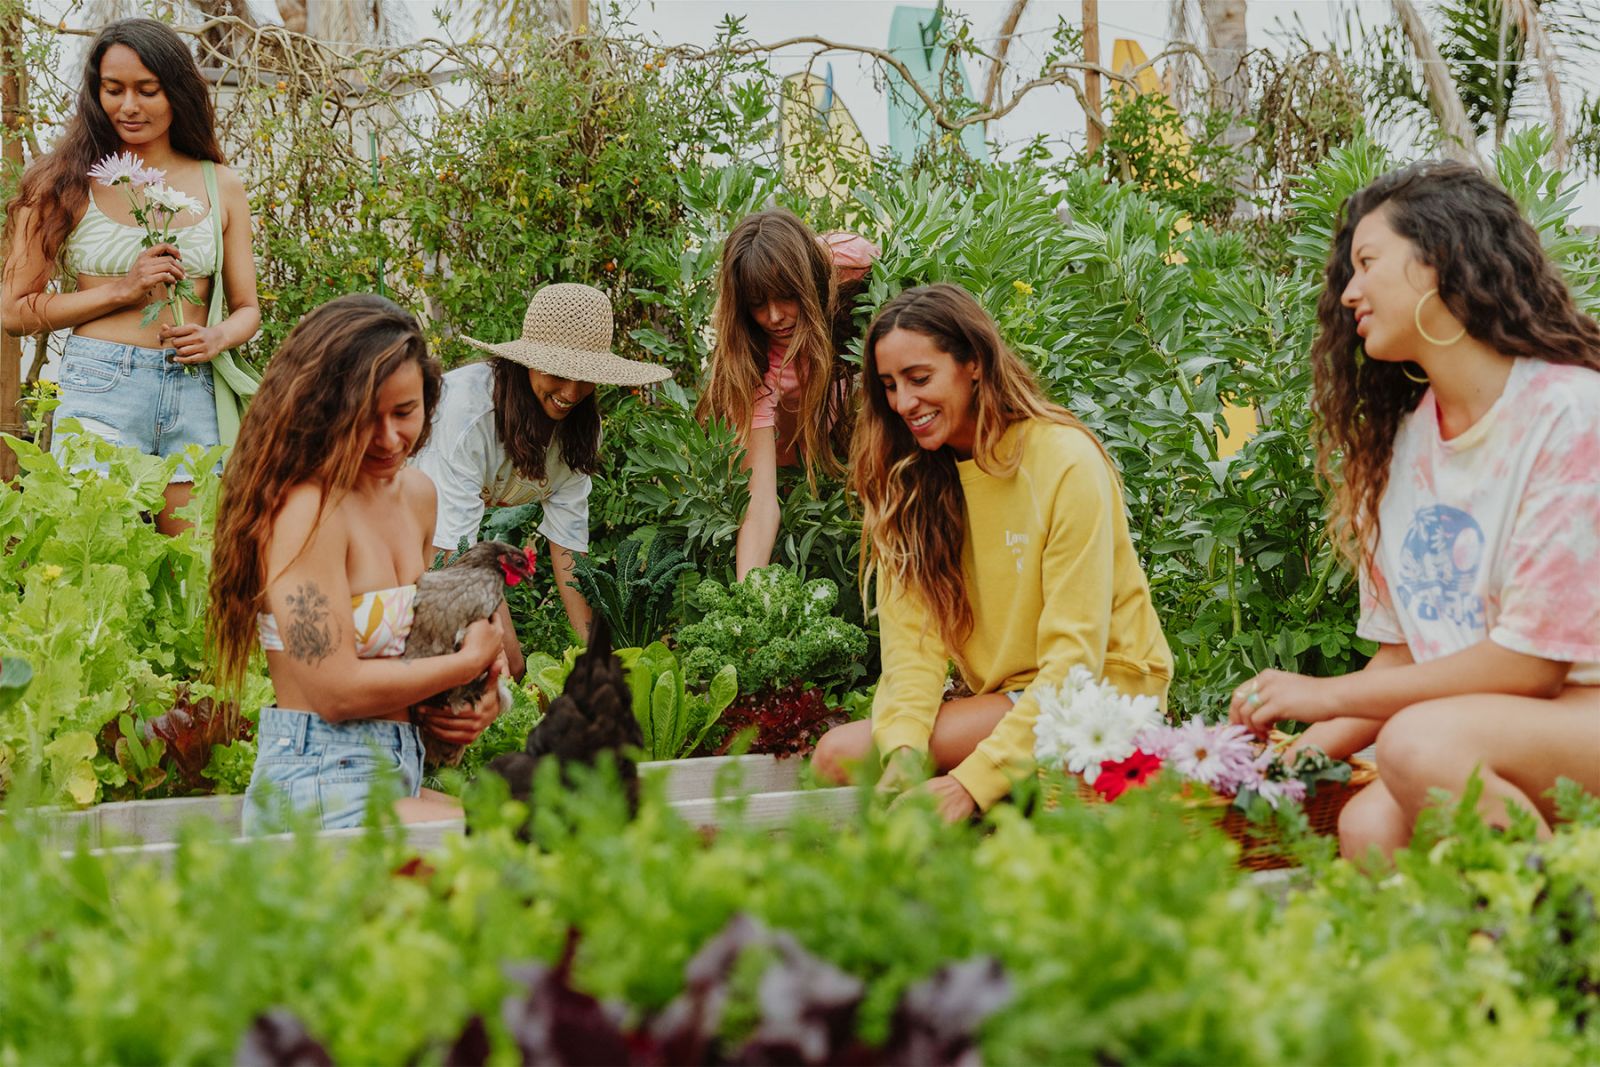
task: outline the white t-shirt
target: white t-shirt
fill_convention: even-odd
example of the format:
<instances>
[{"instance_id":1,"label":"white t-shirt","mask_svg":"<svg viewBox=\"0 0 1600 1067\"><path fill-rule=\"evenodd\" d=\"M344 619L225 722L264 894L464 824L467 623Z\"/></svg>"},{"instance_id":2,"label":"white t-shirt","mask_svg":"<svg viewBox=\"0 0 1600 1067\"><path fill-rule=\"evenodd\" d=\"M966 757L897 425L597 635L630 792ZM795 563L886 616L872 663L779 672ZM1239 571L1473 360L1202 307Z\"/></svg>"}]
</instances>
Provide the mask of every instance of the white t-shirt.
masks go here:
<instances>
[{"instance_id":1,"label":"white t-shirt","mask_svg":"<svg viewBox=\"0 0 1600 1067\"><path fill-rule=\"evenodd\" d=\"M1600 685L1600 371L1518 357L1501 396L1477 423L1451 441L1440 438L1436 397L1430 388L1397 432L1389 482L1380 505L1380 540L1372 576L1362 572L1360 636L1383 643L1406 643L1415 661L1424 662L1460 651L1486 638L1508 650L1572 664L1569 684Z\"/></svg>"},{"instance_id":2,"label":"white t-shirt","mask_svg":"<svg viewBox=\"0 0 1600 1067\"><path fill-rule=\"evenodd\" d=\"M518 475L497 434L493 406L493 373L489 362L461 366L445 375L443 392L433 420L432 436L414 463L435 482L438 498L438 512L433 541L436 548L453 551L463 538L475 542L486 506L517 506L536 501L542 504L543 514L538 530L550 541L572 551L587 552L589 536L588 501L592 478L569 469L558 444L554 439L546 453L546 478L533 482Z\"/></svg>"}]
</instances>

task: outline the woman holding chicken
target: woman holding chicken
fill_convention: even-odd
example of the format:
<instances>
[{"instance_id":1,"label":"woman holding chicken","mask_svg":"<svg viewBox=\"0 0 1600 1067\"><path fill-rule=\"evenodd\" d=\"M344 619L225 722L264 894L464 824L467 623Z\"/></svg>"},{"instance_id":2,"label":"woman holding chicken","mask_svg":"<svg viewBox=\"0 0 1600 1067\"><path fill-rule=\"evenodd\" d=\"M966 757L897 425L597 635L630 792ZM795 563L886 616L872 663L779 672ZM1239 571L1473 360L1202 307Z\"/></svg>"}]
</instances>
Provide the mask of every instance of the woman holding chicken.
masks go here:
<instances>
[{"instance_id":1,"label":"woman holding chicken","mask_svg":"<svg viewBox=\"0 0 1600 1067\"><path fill-rule=\"evenodd\" d=\"M277 705L262 709L257 730L258 756L246 799L246 832L276 826L279 804L314 813L324 829L361 825L376 781L390 776L401 785L397 812L407 822L456 817L460 807L453 799L421 789L424 729L446 745L469 744L501 710L496 681L506 670L506 649L514 646L497 625L480 616L466 624L458 648L438 655L404 658L419 612L418 582L431 560L437 498L431 481L407 462L427 438L442 379L415 319L385 298L352 294L321 306L296 324L268 367L261 395L243 421L234 457L225 471L216 527L207 635L222 688L238 690L256 645L264 651ZM412 722L412 707L487 676L477 703L427 714L421 727ZM527 559L513 549L504 561L507 582L528 572Z\"/></svg>"},{"instance_id":2,"label":"woman holding chicken","mask_svg":"<svg viewBox=\"0 0 1600 1067\"><path fill-rule=\"evenodd\" d=\"M76 420L84 431L155 456L172 456L192 444L230 443L237 430L238 395L253 392L254 382L225 352L253 337L260 323L247 200L240 179L225 166L215 135L212 104L195 60L174 31L153 19L127 19L107 25L90 45L77 107L60 142L29 169L6 211L4 273L0 315L13 335L70 329L61 369L62 401L55 418ZM193 472L178 470L156 525L169 534L185 527L173 513L188 501ZM163 210L167 224L156 228L172 239L149 244L151 229L133 210L142 205ZM52 292L49 285L59 273L73 277L72 292Z\"/></svg>"}]
</instances>

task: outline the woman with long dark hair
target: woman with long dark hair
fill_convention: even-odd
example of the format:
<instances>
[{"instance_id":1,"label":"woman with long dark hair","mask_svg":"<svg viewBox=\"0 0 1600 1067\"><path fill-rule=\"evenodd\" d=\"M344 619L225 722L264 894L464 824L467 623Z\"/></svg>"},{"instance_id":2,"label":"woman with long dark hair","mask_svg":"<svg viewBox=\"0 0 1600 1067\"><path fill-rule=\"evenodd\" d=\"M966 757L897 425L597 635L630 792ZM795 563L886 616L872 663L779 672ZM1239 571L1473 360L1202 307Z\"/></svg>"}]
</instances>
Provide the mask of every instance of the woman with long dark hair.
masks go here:
<instances>
[{"instance_id":1,"label":"woman with long dark hair","mask_svg":"<svg viewBox=\"0 0 1600 1067\"><path fill-rule=\"evenodd\" d=\"M750 477L750 500L736 540L735 578L770 563L782 516L776 477L779 467L801 465L814 486L817 473L843 474L841 458L848 450L851 369L839 356L851 340L850 306L879 250L864 238L843 232L820 237L788 209L773 208L747 216L736 225L724 244L718 276L718 296L713 323L717 339L708 382L696 412L700 419L720 418L735 428Z\"/></svg>"},{"instance_id":2,"label":"woman with long dark hair","mask_svg":"<svg viewBox=\"0 0 1600 1067\"><path fill-rule=\"evenodd\" d=\"M901 788L930 762L939 775L925 784L945 818L956 820L989 808L1032 770L1038 691L1059 685L1079 664L1129 694L1166 698L1173 661L1153 608L1148 583L1131 544L1118 474L1100 443L1072 414L1045 398L1028 369L1005 345L992 319L967 291L949 284L909 289L885 304L869 328L864 347L863 396L851 453L850 482L863 507L862 573L876 573L883 667L870 719L829 730L817 748L813 764L824 778L842 782L874 748L886 760L886 788ZM953 659L974 696L944 700L946 664Z\"/></svg>"},{"instance_id":3,"label":"woman with long dark hair","mask_svg":"<svg viewBox=\"0 0 1600 1067\"><path fill-rule=\"evenodd\" d=\"M1433 788L1461 794L1475 770L1484 785L1479 807L1486 819L1504 825L1509 802L1547 824L1555 812L1547 791L1562 775L1600 793L1600 405L1600 326L1576 308L1566 284L1512 198L1477 170L1458 163L1421 163L1384 175L1344 203L1318 307L1321 329L1312 352L1319 472L1334 487L1332 532L1357 569L1362 597L1358 635L1380 646L1364 671L1321 679L1268 669L1237 688L1230 714L1259 731L1284 718L1313 723L1302 741L1341 755L1376 740L1379 778L1346 806L1340 822L1341 849L1352 858L1404 846Z\"/></svg>"},{"instance_id":4,"label":"woman with long dark hair","mask_svg":"<svg viewBox=\"0 0 1600 1067\"><path fill-rule=\"evenodd\" d=\"M260 324L248 205L241 181L226 165L217 143L209 91L189 50L169 26L137 17L109 24L90 45L76 108L59 143L25 172L19 193L6 207L3 291L0 306L8 332L18 335L70 329L61 370L62 401L55 418L77 419L85 431L153 455L169 456L193 444L229 443L237 427L237 393L252 391L253 383L224 353L252 337ZM106 156L129 152L142 167L163 171L165 185L202 203L203 217L173 229L174 241L146 247L126 201L116 190L94 190L88 171ZM193 473L180 467L156 524L166 533L183 528L172 512L188 501ZM146 324L143 311L187 278L194 285L194 302L183 300L181 325L165 312ZM71 291L49 291L56 275L71 277Z\"/></svg>"},{"instance_id":5,"label":"woman with long dark hair","mask_svg":"<svg viewBox=\"0 0 1600 1067\"><path fill-rule=\"evenodd\" d=\"M470 624L456 653L401 660L411 627L417 580L431 561L436 500L432 482L407 462L427 439L442 380L415 319L385 298L352 294L324 304L297 323L268 366L261 395L245 415L235 454L225 470L216 526L207 632L217 679L226 690L237 690L256 645L264 651L277 702L259 717L257 761L247 795L246 832L273 826L274 802L317 813L325 829L360 825L375 781L391 773L403 786L398 811L404 821L450 818L460 813L454 800L420 788L424 749L409 707L490 671L490 682L477 706L430 712L425 726L448 744L468 744L501 710L496 678L507 670L507 638L497 625L483 620Z\"/></svg>"},{"instance_id":6,"label":"woman with long dark hair","mask_svg":"<svg viewBox=\"0 0 1600 1067\"><path fill-rule=\"evenodd\" d=\"M665 380L670 371L611 353L614 324L610 300L602 291L586 285L562 282L539 289L530 301L521 338L499 344L464 338L496 358L459 367L445 375L443 396L430 444L419 452L417 464L437 485L440 509L433 543L441 554L457 550L461 541L476 542L485 508L540 502L543 512L539 530L548 543L551 568L571 627L583 638L590 632L591 609L575 585L573 555L587 552L589 531L588 501L593 477L600 469L601 422L595 388L600 384L640 386ZM519 656L510 663L514 674L522 673ZM502 609L502 622L509 628L509 613Z\"/></svg>"}]
</instances>

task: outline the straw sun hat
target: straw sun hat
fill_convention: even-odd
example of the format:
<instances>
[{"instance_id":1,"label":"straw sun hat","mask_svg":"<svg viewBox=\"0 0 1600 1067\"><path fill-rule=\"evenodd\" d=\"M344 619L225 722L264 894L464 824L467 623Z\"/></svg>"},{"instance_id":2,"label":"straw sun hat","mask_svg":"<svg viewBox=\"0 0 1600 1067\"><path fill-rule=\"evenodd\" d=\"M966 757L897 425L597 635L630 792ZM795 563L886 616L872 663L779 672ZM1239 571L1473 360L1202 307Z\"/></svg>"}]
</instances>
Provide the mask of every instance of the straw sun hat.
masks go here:
<instances>
[{"instance_id":1,"label":"straw sun hat","mask_svg":"<svg viewBox=\"0 0 1600 1067\"><path fill-rule=\"evenodd\" d=\"M535 293L526 311L521 338L496 345L463 336L465 342L492 354L542 372L577 381L624 386L640 386L668 379L672 373L665 368L615 355L611 350L613 335L613 313L609 298L599 290L584 284L560 283L546 286Z\"/></svg>"}]
</instances>

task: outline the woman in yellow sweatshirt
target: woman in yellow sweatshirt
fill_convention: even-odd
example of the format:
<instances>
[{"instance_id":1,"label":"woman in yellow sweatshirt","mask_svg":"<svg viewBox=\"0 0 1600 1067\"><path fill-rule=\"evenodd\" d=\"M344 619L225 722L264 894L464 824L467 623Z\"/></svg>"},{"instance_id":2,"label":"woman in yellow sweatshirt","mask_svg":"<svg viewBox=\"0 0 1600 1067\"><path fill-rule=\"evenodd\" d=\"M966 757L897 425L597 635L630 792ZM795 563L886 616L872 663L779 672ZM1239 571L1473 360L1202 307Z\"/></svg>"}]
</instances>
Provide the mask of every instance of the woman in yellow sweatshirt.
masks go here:
<instances>
[{"instance_id":1,"label":"woman in yellow sweatshirt","mask_svg":"<svg viewBox=\"0 0 1600 1067\"><path fill-rule=\"evenodd\" d=\"M904 789L930 761L940 774L922 785L952 822L988 809L1033 769L1033 733L1039 689L1056 686L1080 663L1128 693L1153 695L1165 701L1173 663L1132 545L1116 470L1101 445L1071 413L1046 399L1029 371L1004 344L991 317L960 287L938 284L905 291L882 307L864 342L863 406L853 438L850 481L863 506L863 574L876 575L883 667L870 720L831 729L818 746L813 764L823 778L843 782L874 749L887 761L880 788ZM943 700L947 665L953 658L974 696Z\"/></svg>"}]
</instances>

